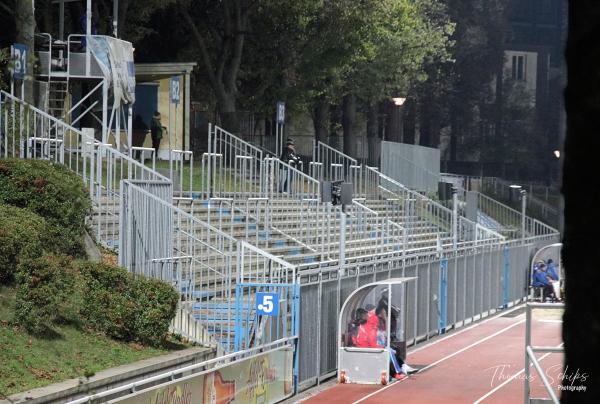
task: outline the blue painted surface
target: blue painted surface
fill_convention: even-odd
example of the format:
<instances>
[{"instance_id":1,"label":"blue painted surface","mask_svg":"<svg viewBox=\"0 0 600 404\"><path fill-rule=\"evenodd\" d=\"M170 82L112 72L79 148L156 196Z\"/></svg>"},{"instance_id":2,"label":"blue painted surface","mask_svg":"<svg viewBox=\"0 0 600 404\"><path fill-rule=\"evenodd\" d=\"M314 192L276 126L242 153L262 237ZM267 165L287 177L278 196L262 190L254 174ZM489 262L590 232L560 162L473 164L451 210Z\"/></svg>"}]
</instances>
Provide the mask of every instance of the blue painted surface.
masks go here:
<instances>
[{"instance_id":1,"label":"blue painted surface","mask_svg":"<svg viewBox=\"0 0 600 404\"><path fill-rule=\"evenodd\" d=\"M274 246L277 247L285 247L287 243L285 240L277 240L274 242Z\"/></svg>"},{"instance_id":2,"label":"blue painted surface","mask_svg":"<svg viewBox=\"0 0 600 404\"><path fill-rule=\"evenodd\" d=\"M300 248L290 248L292 249L288 249L288 254L291 255L300 255L302 253L302 249Z\"/></svg>"},{"instance_id":3,"label":"blue painted surface","mask_svg":"<svg viewBox=\"0 0 600 404\"><path fill-rule=\"evenodd\" d=\"M445 333L445 330L447 318L447 283L448 261L447 259L442 259L440 262L439 290L440 314L438 333L439 334Z\"/></svg>"},{"instance_id":4,"label":"blue painted surface","mask_svg":"<svg viewBox=\"0 0 600 404\"><path fill-rule=\"evenodd\" d=\"M241 216L235 216L234 218L234 222L240 223L244 221L245 221L245 217Z\"/></svg>"},{"instance_id":5,"label":"blue painted surface","mask_svg":"<svg viewBox=\"0 0 600 404\"><path fill-rule=\"evenodd\" d=\"M316 258L313 256L308 256L304 258L304 263L312 263L316 262Z\"/></svg>"}]
</instances>

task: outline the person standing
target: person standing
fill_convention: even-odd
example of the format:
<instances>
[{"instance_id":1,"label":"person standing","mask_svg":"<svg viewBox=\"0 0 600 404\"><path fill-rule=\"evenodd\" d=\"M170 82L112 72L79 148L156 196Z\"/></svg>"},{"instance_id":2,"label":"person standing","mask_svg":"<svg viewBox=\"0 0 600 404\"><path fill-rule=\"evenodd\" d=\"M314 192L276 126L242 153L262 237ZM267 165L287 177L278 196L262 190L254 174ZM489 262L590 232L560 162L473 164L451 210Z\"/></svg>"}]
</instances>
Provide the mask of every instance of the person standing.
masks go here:
<instances>
[{"instance_id":1,"label":"person standing","mask_svg":"<svg viewBox=\"0 0 600 404\"><path fill-rule=\"evenodd\" d=\"M160 145L161 140L163 136L163 133L166 128L162 126L161 119L161 115L157 110L152 117L151 126L151 132L152 146L155 150L156 156L158 156L158 152Z\"/></svg>"},{"instance_id":2,"label":"person standing","mask_svg":"<svg viewBox=\"0 0 600 404\"><path fill-rule=\"evenodd\" d=\"M296 155L295 147L293 139L287 138L286 146L281 155L280 160L285 163L294 168L298 165L300 161L300 157ZM280 192L289 192L291 193L293 174L290 169L284 166L280 171L282 177L281 179Z\"/></svg>"}]
</instances>

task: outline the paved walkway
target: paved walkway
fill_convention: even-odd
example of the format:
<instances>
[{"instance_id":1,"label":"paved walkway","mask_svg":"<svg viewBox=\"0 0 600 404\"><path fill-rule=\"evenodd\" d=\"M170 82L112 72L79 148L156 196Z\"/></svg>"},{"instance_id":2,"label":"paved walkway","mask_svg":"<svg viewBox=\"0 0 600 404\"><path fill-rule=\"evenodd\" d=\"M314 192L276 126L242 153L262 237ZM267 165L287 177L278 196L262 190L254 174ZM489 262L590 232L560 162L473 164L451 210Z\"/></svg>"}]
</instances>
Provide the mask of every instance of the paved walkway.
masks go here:
<instances>
[{"instance_id":1,"label":"paved walkway","mask_svg":"<svg viewBox=\"0 0 600 404\"><path fill-rule=\"evenodd\" d=\"M525 313L515 316L516 311L482 321L409 353L407 363L414 365L425 366L421 371L404 380L392 383L385 387L371 385L339 384L301 401L305 403L395 403L399 402L418 403L522 403L524 399L524 377ZM535 311L532 331L533 344L543 346L560 346L562 342L560 312L552 311ZM543 370L557 391L559 382L559 375L562 371L562 353L538 354ZM548 397L540 378L532 367L532 397Z\"/></svg>"}]
</instances>

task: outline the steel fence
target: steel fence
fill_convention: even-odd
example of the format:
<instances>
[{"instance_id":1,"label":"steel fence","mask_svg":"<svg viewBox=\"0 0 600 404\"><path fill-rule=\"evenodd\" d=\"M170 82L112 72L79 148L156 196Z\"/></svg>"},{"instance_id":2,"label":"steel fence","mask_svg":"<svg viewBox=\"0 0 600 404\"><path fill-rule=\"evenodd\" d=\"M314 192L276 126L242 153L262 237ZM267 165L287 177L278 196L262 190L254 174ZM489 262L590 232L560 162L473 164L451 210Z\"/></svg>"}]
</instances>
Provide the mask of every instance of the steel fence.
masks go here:
<instances>
[{"instance_id":1,"label":"steel fence","mask_svg":"<svg viewBox=\"0 0 600 404\"><path fill-rule=\"evenodd\" d=\"M265 158L263 161L264 166L262 170L263 180L262 179L263 191L262 196L272 199L283 199L287 198L304 199L315 199L319 197L320 185L319 181L294 167L276 158Z\"/></svg>"},{"instance_id":2,"label":"steel fence","mask_svg":"<svg viewBox=\"0 0 600 404\"><path fill-rule=\"evenodd\" d=\"M63 122L3 91L0 91L0 157L43 159L61 163L82 177L89 189L94 212L90 223L97 241L109 248L117 250L119 243L118 232L119 226L120 182L125 179L170 182L167 178L141 163L113 148L111 144L103 144L79 130Z\"/></svg>"},{"instance_id":3,"label":"steel fence","mask_svg":"<svg viewBox=\"0 0 600 404\"><path fill-rule=\"evenodd\" d=\"M525 244L512 244L508 243L463 247L447 253L413 254L397 257L390 254L382 255L367 262L346 265L346 270L341 271L336 267L299 270L300 290L299 389L303 390L335 374L337 367L337 317L342 304L352 291L365 284L394 277L417 277L417 281L407 285L408 301L405 337L409 346L423 342L452 328L459 328L526 299L528 260L537 247L530 242Z\"/></svg>"},{"instance_id":4,"label":"steel fence","mask_svg":"<svg viewBox=\"0 0 600 404\"><path fill-rule=\"evenodd\" d=\"M261 162L263 161L263 151L255 146L214 125L209 124L208 157L206 168L211 168L206 172L205 187L202 191L212 197L230 197L234 195L243 195L247 197L260 197L262 188ZM215 181L216 171L218 175L219 181ZM205 163L203 159L203 170Z\"/></svg>"},{"instance_id":5,"label":"steel fence","mask_svg":"<svg viewBox=\"0 0 600 404\"><path fill-rule=\"evenodd\" d=\"M350 174L350 167L359 165L358 164L357 160L318 140L314 145L313 157L313 161L322 164L322 177L313 177L320 180L333 181L349 181L351 177Z\"/></svg>"}]
</instances>

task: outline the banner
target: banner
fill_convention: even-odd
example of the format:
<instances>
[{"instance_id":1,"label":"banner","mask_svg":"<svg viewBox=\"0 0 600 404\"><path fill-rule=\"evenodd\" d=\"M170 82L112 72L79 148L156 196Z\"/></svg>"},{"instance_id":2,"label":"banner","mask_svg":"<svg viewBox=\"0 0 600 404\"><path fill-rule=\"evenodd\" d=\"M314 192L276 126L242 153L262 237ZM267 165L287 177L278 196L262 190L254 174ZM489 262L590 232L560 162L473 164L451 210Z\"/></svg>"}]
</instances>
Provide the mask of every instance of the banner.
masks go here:
<instances>
[{"instance_id":1,"label":"banner","mask_svg":"<svg viewBox=\"0 0 600 404\"><path fill-rule=\"evenodd\" d=\"M112 84L115 106L120 101L130 104L135 103L135 69L132 43L107 36L86 36L86 43L92 54L96 59L106 80Z\"/></svg>"},{"instance_id":2,"label":"banner","mask_svg":"<svg viewBox=\"0 0 600 404\"><path fill-rule=\"evenodd\" d=\"M159 386L113 401L125 404L228 404L246 403L257 404L278 402L292 395L293 391L293 349L289 347L272 351L247 359L235 362L219 369L203 375L191 376L184 380Z\"/></svg>"}]
</instances>

